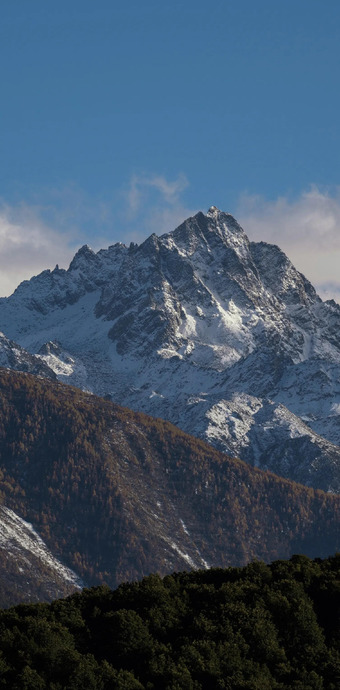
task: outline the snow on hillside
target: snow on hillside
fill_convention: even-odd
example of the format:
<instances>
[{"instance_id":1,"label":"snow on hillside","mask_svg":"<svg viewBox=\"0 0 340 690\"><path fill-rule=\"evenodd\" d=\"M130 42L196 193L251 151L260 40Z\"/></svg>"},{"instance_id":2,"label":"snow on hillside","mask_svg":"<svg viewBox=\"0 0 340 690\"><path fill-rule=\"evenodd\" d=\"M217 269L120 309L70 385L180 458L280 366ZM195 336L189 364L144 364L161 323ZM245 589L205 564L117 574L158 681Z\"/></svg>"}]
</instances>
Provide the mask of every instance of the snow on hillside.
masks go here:
<instances>
[{"instance_id":1,"label":"snow on hillside","mask_svg":"<svg viewBox=\"0 0 340 690\"><path fill-rule=\"evenodd\" d=\"M0 549L2 556L2 567L3 577L8 572L8 578L14 579L17 589L25 590L25 599L30 601L31 595L35 601L37 587L41 597L49 599L83 588L83 583L76 573L59 561L50 551L32 525L21 518L12 510L1 504L0 509ZM13 575L12 561L15 566Z\"/></svg>"}]
</instances>

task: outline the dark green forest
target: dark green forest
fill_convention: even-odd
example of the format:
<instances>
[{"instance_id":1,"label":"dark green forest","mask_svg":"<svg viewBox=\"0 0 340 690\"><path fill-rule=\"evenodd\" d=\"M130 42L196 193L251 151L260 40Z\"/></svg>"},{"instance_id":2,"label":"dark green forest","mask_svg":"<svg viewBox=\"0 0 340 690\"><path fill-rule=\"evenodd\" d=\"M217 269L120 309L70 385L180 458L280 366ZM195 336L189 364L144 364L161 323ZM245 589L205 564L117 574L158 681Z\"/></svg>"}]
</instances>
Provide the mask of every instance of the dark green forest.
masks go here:
<instances>
[{"instance_id":1,"label":"dark green forest","mask_svg":"<svg viewBox=\"0 0 340 690\"><path fill-rule=\"evenodd\" d=\"M163 575L189 567L182 555L187 553L200 567L203 557L210 567L242 566L254 559L269 561L279 558L288 558L294 553L303 553L311 557L325 557L340 550L340 497L309 488L252 467L239 460L232 459L201 441L186 434L167 422L125 409L105 400L71 387L18 372L0 370L0 502L34 525L52 552L83 578L86 586L105 584L115 588L120 582L138 579L153 572ZM28 599L18 573L2 559L0 570L0 606L6 606ZM41 600L38 587L36 597L29 600Z\"/></svg>"},{"instance_id":2,"label":"dark green forest","mask_svg":"<svg viewBox=\"0 0 340 690\"><path fill-rule=\"evenodd\" d=\"M288 561L278 560L269 565L257 560L242 568L215 569L176 573L162 578L153 574L136 583L122 584L114 591L103 585L48 604L24 604L0 612L0 688L22 689L79 690L276 690L283 688L298 690L338 690L340 685L340 554L324 560L295 556Z\"/></svg>"}]
</instances>

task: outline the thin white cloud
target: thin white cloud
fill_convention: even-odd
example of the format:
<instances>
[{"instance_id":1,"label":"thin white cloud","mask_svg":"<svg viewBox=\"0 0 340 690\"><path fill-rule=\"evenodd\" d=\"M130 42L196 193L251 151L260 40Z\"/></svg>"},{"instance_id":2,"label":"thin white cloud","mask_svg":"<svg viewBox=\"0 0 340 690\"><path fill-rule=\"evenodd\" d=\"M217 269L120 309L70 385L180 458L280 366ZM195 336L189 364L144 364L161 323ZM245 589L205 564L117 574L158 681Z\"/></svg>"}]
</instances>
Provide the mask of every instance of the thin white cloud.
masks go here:
<instances>
[{"instance_id":1,"label":"thin white cloud","mask_svg":"<svg viewBox=\"0 0 340 690\"><path fill-rule=\"evenodd\" d=\"M185 175L181 174L175 180L171 182L167 180L162 176L155 176L148 178L144 179L144 184L153 187L161 193L166 201L171 204L178 201L180 195L189 184L187 179Z\"/></svg>"},{"instance_id":2,"label":"thin white cloud","mask_svg":"<svg viewBox=\"0 0 340 690\"><path fill-rule=\"evenodd\" d=\"M189 183L185 175L179 174L175 180L171 181L167 180L164 176L158 175L149 175L143 174L141 175L133 175L130 180L128 188L126 192L126 197L128 204L128 210L131 216L133 216L140 211L142 205L149 196L150 190L156 190L164 202L170 205L178 204L180 196Z\"/></svg>"},{"instance_id":3,"label":"thin white cloud","mask_svg":"<svg viewBox=\"0 0 340 690\"><path fill-rule=\"evenodd\" d=\"M332 281L327 281L319 284L317 282L314 286L318 293L320 297L324 300L328 300L332 299L339 303L340 303L340 283L330 282Z\"/></svg>"},{"instance_id":4,"label":"thin white cloud","mask_svg":"<svg viewBox=\"0 0 340 690\"><path fill-rule=\"evenodd\" d=\"M66 269L77 250L82 244L88 243L95 251L121 239L114 230L114 216L115 200L92 197L72 182L62 188L41 189L30 201L12 205L0 200L0 296L6 296L12 293L21 281L28 279L48 268L53 269L56 264Z\"/></svg>"},{"instance_id":5,"label":"thin white cloud","mask_svg":"<svg viewBox=\"0 0 340 690\"><path fill-rule=\"evenodd\" d=\"M132 175L127 188L124 192L125 204L125 219L129 239L140 242L152 233L161 234L172 230L187 217L196 213L196 209L189 208L183 201L182 196L185 189L190 185L184 174L179 174L175 180L169 180L161 175L143 175Z\"/></svg>"},{"instance_id":6,"label":"thin white cloud","mask_svg":"<svg viewBox=\"0 0 340 690\"><path fill-rule=\"evenodd\" d=\"M243 195L238 203L237 216L239 221L251 239L258 241L265 241L276 244L281 247L295 265L319 290L322 297L339 299L340 279L340 188L336 189L332 195L313 186L309 191L305 192L298 198L293 201L283 196L272 202L258 196Z\"/></svg>"},{"instance_id":7,"label":"thin white cloud","mask_svg":"<svg viewBox=\"0 0 340 690\"><path fill-rule=\"evenodd\" d=\"M57 262L62 266L67 266L74 252L70 245L73 236L62 233L58 233L43 222L38 212L32 207L22 204L17 209L3 203L0 209L0 295L10 295L21 281L29 278L47 268L53 268Z\"/></svg>"}]
</instances>

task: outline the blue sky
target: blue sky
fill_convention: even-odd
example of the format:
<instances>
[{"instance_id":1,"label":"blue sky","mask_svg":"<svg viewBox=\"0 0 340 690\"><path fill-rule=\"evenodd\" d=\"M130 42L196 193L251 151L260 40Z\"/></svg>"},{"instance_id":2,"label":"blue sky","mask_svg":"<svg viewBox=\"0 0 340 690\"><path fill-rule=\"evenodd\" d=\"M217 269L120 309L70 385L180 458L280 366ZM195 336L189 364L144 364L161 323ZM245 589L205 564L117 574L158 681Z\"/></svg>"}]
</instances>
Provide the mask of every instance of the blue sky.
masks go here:
<instances>
[{"instance_id":1,"label":"blue sky","mask_svg":"<svg viewBox=\"0 0 340 690\"><path fill-rule=\"evenodd\" d=\"M249 0L173 1L167 5L155 1L63 0L53 4L50 0L18 0L1 4L0 34L2 103L0 119L0 294L8 294L20 280L56 263L66 265L77 247L86 242L96 249L118 241L143 240L149 233L170 230L188 215L213 204L238 216L251 238L277 242L313 281L337 291L340 250L340 133L339 120L340 4L335 0Z\"/></svg>"}]
</instances>

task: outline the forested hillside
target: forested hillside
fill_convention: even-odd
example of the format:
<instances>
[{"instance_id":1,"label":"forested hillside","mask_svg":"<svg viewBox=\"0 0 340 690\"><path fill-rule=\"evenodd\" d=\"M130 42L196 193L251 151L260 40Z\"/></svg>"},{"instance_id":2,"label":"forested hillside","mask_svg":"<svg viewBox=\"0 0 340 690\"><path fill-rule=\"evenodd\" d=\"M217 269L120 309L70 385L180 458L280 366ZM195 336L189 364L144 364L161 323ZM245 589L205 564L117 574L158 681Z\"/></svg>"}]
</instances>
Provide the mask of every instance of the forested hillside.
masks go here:
<instances>
[{"instance_id":1,"label":"forested hillside","mask_svg":"<svg viewBox=\"0 0 340 690\"><path fill-rule=\"evenodd\" d=\"M22 605L0 613L0 688L29 688L57 690L184 690L276 690L287 688L298 690L337 690L340 686L340 555L324 560L295 556L289 561L276 561L269 566L261 562L254 562L243 568L216 569L169 575L163 579L153 574L138 583L121 585L115 592L104 586L91 589L51 604Z\"/></svg>"},{"instance_id":2,"label":"forested hillside","mask_svg":"<svg viewBox=\"0 0 340 690\"><path fill-rule=\"evenodd\" d=\"M32 524L53 554L74 571L90 586L104 582L112 586L156 571L162 575L177 570L214 566L244 565L255 557L268 561L276 558L285 558L297 552L313 556L327 556L339 549L340 498L292 482L253 468L238 460L234 460L180 431L169 423L127 410L102 399L65 385L16 372L0 370L0 494L2 503L22 518ZM9 579L4 562L1 575L6 584L0 597L2 606L25 599L25 587L20 589L17 579L13 579L13 598L8 597Z\"/></svg>"}]
</instances>

